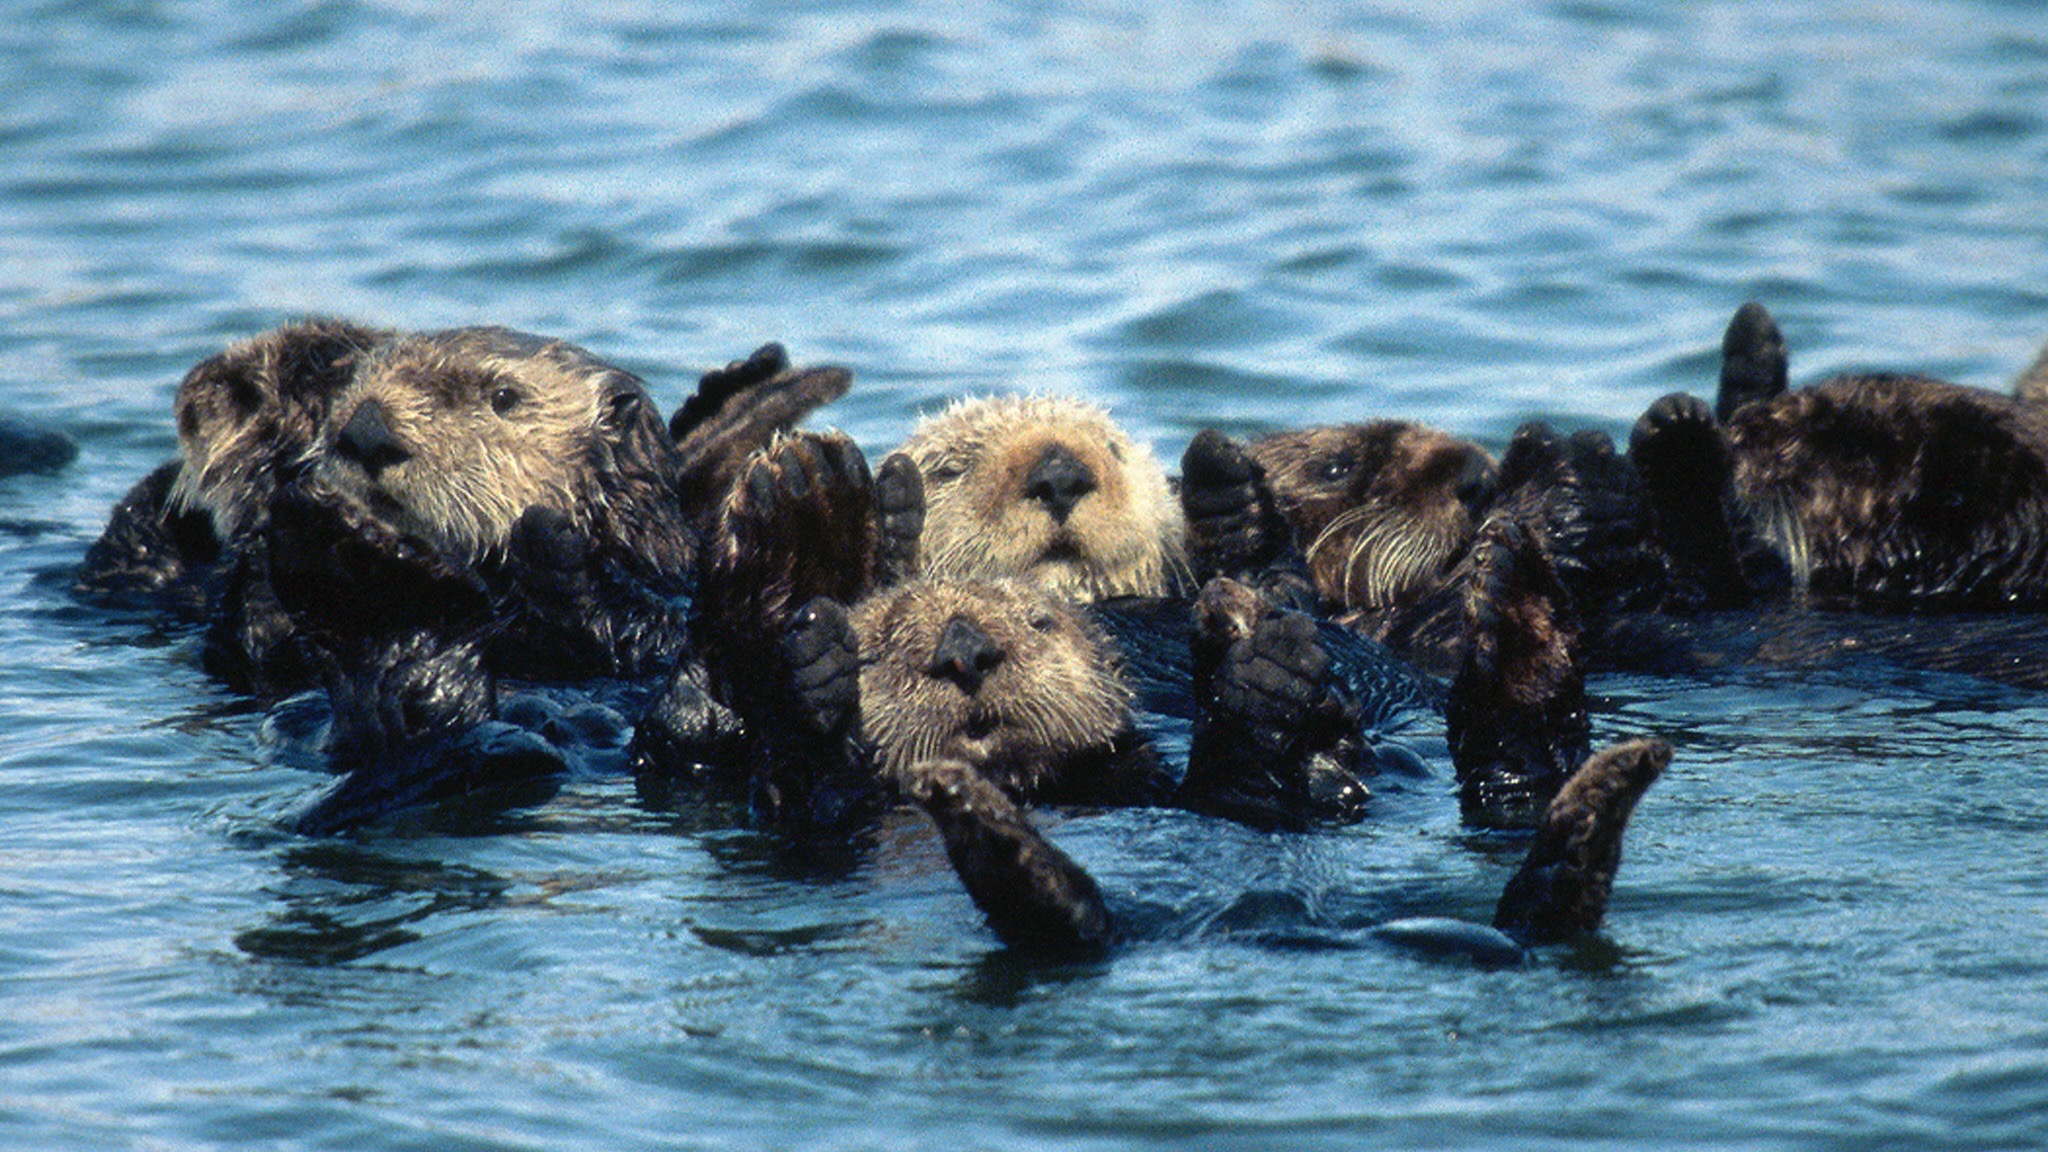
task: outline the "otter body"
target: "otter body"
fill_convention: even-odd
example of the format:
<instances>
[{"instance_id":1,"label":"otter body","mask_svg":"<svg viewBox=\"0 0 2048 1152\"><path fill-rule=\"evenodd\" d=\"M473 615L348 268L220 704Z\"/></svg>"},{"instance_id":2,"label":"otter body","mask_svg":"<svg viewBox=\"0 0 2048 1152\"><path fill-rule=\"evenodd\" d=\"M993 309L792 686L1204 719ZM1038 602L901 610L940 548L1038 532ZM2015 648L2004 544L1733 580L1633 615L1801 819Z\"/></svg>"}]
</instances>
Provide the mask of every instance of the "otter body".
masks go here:
<instances>
[{"instance_id":1,"label":"otter body","mask_svg":"<svg viewBox=\"0 0 2048 1152\"><path fill-rule=\"evenodd\" d=\"M1871 374L1836 377L1796 391L1787 390L1784 339L1763 307L1751 303L1736 313L1724 341L1724 380L1715 410L1682 393L1663 398L1637 424L1630 448L1653 504L1660 543L1705 586L1714 604L1736 606L1783 594L1826 608L1928 611L2036 608L2048 602L2048 416L2029 400L1912 375Z\"/></svg>"}]
</instances>

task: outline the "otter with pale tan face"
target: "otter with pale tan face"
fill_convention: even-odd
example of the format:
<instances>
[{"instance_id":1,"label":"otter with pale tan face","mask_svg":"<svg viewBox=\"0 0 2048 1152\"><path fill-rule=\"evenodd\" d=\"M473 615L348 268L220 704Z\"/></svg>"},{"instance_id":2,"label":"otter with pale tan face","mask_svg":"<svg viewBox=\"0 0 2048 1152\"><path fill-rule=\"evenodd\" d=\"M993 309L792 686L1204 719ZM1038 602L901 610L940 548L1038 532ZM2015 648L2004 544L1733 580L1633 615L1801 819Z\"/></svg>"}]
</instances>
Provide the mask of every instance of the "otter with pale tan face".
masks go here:
<instances>
[{"instance_id":1,"label":"otter with pale tan face","mask_svg":"<svg viewBox=\"0 0 2048 1152\"><path fill-rule=\"evenodd\" d=\"M1099 408L1076 399L1048 396L1002 396L961 402L920 424L899 450L919 469L926 496L926 519L920 545L926 573L945 576L1022 577L1080 603L1126 595L1158 595L1186 585L1185 523L1165 473L1148 449L1134 441Z\"/></svg>"}]
</instances>

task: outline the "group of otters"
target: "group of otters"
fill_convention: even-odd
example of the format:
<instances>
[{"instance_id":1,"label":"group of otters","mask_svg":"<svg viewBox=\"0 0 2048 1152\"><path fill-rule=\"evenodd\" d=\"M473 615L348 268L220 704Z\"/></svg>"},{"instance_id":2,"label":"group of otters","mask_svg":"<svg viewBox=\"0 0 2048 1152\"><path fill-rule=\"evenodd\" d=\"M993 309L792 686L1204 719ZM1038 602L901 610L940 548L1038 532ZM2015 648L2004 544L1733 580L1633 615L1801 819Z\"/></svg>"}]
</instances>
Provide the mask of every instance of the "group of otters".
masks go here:
<instances>
[{"instance_id":1,"label":"group of otters","mask_svg":"<svg viewBox=\"0 0 2048 1152\"><path fill-rule=\"evenodd\" d=\"M1717 402L1674 393L1647 410L1621 452L1603 433L1524 425L1497 460L1468 440L1389 419L1274 433L1244 443L1207 430L1188 444L1176 479L1096 406L1047 395L966 399L925 420L875 469L847 435L795 427L850 386L844 369L793 367L777 344L709 373L667 421L639 378L571 344L492 327L405 333L332 320L299 321L233 346L191 369L174 400L179 452L122 500L76 576L81 594L149 604L205 624L204 664L233 688L270 698L323 686L333 714L326 747L343 778L295 822L308 835L333 834L453 797L544 798L582 737L604 741L607 712L498 684L641 683L629 757L640 776L740 795L755 819L797 843L846 840L903 804L928 812L968 893L1011 948L1060 956L1100 953L1118 934L1098 885L1027 817L1033 805L1169 805L1266 829L1298 829L1363 820L1373 777L1412 762L1377 726L1406 710L1441 710L1465 823L1531 833L1489 930L1518 949L1593 931L1604 917L1628 816L1672 753L1655 738L1590 751L1582 677L1603 653L1669 648L1695 618L1778 603L1889 614L2038 607L2048 592L2048 407L2033 376L2010 396L1906 375L1854 375L1788 391L1786 345L1764 308L1745 304L1727 330ZM1143 716L1185 721L1186 763L1171 764Z\"/></svg>"}]
</instances>

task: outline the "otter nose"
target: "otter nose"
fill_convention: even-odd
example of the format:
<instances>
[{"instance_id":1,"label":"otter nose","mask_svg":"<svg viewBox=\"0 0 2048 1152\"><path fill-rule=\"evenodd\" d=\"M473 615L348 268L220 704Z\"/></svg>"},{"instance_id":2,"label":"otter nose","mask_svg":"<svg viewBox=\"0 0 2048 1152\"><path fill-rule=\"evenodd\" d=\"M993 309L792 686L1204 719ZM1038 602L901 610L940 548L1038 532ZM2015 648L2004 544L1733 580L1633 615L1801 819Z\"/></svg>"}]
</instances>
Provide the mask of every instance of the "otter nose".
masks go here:
<instances>
[{"instance_id":1,"label":"otter nose","mask_svg":"<svg viewBox=\"0 0 2048 1152\"><path fill-rule=\"evenodd\" d=\"M943 630L928 670L931 675L952 680L971 696L978 691L986 676L1004 660L1004 651L975 624L964 616L956 615L949 620Z\"/></svg>"},{"instance_id":2,"label":"otter nose","mask_svg":"<svg viewBox=\"0 0 2048 1152\"><path fill-rule=\"evenodd\" d=\"M1025 478L1024 489L1026 497L1041 502L1056 520L1064 521L1077 503L1097 487L1096 479L1087 466L1062 445L1054 443L1044 451Z\"/></svg>"},{"instance_id":3,"label":"otter nose","mask_svg":"<svg viewBox=\"0 0 2048 1152\"><path fill-rule=\"evenodd\" d=\"M381 402L371 398L359 405L335 438L335 448L342 456L354 460L374 478L386 467L409 460L411 454L398 437L390 422L389 412Z\"/></svg>"},{"instance_id":4,"label":"otter nose","mask_svg":"<svg viewBox=\"0 0 2048 1152\"><path fill-rule=\"evenodd\" d=\"M1458 479L1454 494L1475 521L1479 520L1498 496L1498 486L1495 466L1480 452L1472 451Z\"/></svg>"}]
</instances>

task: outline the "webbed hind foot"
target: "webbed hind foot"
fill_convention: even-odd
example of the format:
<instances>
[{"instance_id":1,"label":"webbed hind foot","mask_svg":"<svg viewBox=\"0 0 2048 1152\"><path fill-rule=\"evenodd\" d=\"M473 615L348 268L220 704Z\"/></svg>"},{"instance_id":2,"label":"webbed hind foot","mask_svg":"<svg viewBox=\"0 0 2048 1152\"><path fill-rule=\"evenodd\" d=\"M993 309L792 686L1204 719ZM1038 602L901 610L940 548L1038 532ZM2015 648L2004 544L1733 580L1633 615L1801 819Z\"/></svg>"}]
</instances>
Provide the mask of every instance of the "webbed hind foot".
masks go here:
<instances>
[{"instance_id":1,"label":"webbed hind foot","mask_svg":"<svg viewBox=\"0 0 2048 1152\"><path fill-rule=\"evenodd\" d=\"M1669 764L1673 747L1660 739L1640 739L1604 748L1579 767L1545 808L1522 866L1505 886L1493 924L1528 945L1554 942L1597 929L1604 918L1618 866L1626 824L1641 797Z\"/></svg>"}]
</instances>

